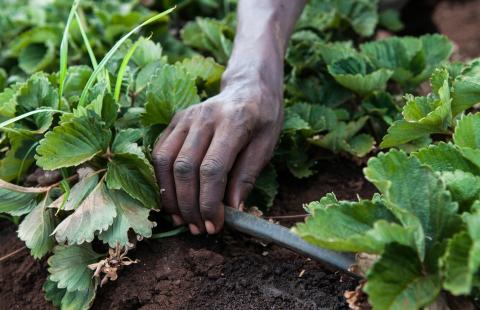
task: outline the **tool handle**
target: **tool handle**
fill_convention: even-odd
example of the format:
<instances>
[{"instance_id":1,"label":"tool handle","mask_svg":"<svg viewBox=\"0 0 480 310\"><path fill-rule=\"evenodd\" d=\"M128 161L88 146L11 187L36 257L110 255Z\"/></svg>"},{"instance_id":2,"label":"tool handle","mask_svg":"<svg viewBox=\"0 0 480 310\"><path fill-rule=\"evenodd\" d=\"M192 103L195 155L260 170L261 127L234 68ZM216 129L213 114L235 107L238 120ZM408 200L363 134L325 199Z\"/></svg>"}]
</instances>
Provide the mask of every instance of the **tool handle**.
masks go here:
<instances>
[{"instance_id":1,"label":"tool handle","mask_svg":"<svg viewBox=\"0 0 480 310\"><path fill-rule=\"evenodd\" d=\"M236 230L251 236L267 241L271 242L294 251L321 262L341 269L349 273L349 267L355 263L355 259L353 254L345 254L320 248L310 244L296 235L286 228L263 219L227 206L225 209L225 221L228 225Z\"/></svg>"}]
</instances>

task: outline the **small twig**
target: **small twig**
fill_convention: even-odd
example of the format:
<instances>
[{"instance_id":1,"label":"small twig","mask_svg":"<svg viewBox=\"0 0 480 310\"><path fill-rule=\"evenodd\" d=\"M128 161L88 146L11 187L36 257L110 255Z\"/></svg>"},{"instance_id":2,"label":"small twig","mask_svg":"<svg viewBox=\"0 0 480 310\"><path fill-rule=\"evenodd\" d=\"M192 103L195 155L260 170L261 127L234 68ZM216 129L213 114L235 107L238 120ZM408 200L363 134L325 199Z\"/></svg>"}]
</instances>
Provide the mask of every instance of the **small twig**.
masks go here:
<instances>
[{"instance_id":1,"label":"small twig","mask_svg":"<svg viewBox=\"0 0 480 310\"><path fill-rule=\"evenodd\" d=\"M0 262L2 262L15 255L26 249L25 245L24 247L18 249L0 258Z\"/></svg>"},{"instance_id":2,"label":"small twig","mask_svg":"<svg viewBox=\"0 0 480 310\"><path fill-rule=\"evenodd\" d=\"M272 216L266 217L266 219L270 220L284 220L299 219L304 218L310 216L307 214L301 214L297 215L293 215L277 216Z\"/></svg>"}]
</instances>

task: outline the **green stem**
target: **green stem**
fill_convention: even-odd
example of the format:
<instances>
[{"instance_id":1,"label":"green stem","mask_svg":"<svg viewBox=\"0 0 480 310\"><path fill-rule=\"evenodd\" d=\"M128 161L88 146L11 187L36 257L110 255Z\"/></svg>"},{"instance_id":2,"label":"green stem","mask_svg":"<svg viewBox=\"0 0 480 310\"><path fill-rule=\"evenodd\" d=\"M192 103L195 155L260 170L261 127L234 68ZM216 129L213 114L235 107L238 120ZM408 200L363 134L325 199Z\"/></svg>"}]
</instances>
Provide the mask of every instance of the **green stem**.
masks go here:
<instances>
[{"instance_id":1,"label":"green stem","mask_svg":"<svg viewBox=\"0 0 480 310\"><path fill-rule=\"evenodd\" d=\"M159 239L171 237L178 235L184 232L188 231L188 228L184 226L180 226L182 227L179 227L170 231L165 232L156 234L153 234L151 238L149 239Z\"/></svg>"}]
</instances>

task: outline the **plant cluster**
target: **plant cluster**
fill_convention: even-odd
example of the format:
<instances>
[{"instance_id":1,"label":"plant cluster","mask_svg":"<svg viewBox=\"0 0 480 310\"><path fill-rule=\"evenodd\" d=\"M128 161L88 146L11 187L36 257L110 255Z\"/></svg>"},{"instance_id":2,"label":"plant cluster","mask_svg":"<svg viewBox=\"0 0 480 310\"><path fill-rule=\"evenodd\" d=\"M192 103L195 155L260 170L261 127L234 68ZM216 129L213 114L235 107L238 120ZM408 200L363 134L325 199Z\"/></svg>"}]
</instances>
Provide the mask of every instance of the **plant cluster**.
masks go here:
<instances>
[{"instance_id":1,"label":"plant cluster","mask_svg":"<svg viewBox=\"0 0 480 310\"><path fill-rule=\"evenodd\" d=\"M364 171L365 177L376 186L379 192L371 200L339 201L331 194L305 207L311 216L302 224L296 225L295 232L313 244L333 250L366 253L376 255L375 262L366 273L367 282L364 289L372 306L379 309L417 309L427 306L437 299L442 289L456 296L473 294L479 288L480 200L480 113L465 114L466 110L480 101L480 82L479 61L474 61L464 66L456 64L436 70L431 77L432 94L421 97L406 96L406 103L403 110L403 119L393 123L382 143L390 145L400 145L416 139L430 139L429 134L440 133L448 136L442 141L423 147L418 147L410 154L400 150L391 150L370 159Z\"/></svg>"}]
</instances>

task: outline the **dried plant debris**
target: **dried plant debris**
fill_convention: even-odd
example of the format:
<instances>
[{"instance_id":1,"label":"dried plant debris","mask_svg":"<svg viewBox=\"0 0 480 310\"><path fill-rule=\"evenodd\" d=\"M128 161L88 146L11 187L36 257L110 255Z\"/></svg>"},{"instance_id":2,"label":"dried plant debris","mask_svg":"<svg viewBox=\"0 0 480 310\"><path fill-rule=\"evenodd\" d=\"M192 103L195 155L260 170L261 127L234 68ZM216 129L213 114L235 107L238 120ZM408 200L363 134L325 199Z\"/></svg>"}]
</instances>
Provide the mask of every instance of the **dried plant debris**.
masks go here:
<instances>
[{"instance_id":1,"label":"dried plant debris","mask_svg":"<svg viewBox=\"0 0 480 310\"><path fill-rule=\"evenodd\" d=\"M100 286L102 286L109 281L113 281L117 280L119 270L125 266L129 266L141 262L137 259L133 260L128 257L127 256L129 250L129 246L122 247L118 244L114 249L112 248L109 249L108 257L96 263L88 265L88 268L95 271L93 277L100 279L101 277Z\"/></svg>"}]
</instances>

